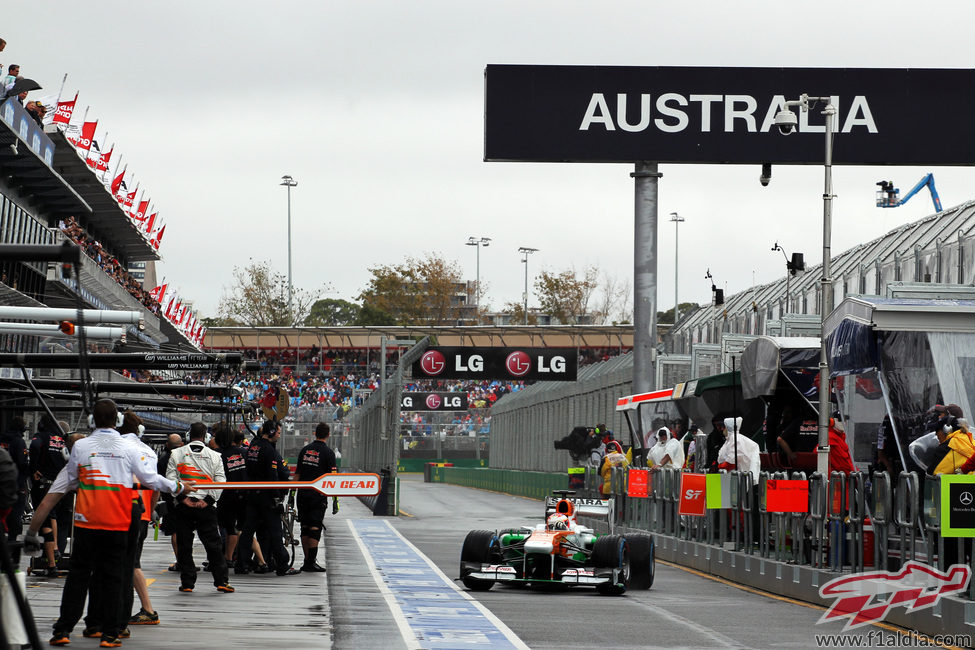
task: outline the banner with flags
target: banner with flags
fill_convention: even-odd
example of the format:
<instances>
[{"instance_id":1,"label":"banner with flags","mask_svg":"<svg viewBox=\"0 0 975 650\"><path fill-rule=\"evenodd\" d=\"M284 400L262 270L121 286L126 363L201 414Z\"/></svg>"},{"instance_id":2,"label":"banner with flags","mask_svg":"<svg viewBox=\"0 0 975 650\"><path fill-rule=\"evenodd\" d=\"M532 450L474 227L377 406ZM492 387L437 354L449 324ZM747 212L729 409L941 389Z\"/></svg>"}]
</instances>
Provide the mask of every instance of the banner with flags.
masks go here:
<instances>
[{"instance_id":1,"label":"banner with flags","mask_svg":"<svg viewBox=\"0 0 975 650\"><path fill-rule=\"evenodd\" d=\"M124 195L123 201L121 201L123 209L128 213L132 212L133 203L134 203L136 195L138 191L138 185L137 188L130 193Z\"/></svg>"},{"instance_id":2,"label":"banner with flags","mask_svg":"<svg viewBox=\"0 0 975 650\"><path fill-rule=\"evenodd\" d=\"M95 165L95 170L103 173L108 171L111 158L114 151L114 143L110 150L106 153L99 154L97 161Z\"/></svg>"},{"instance_id":3,"label":"banner with flags","mask_svg":"<svg viewBox=\"0 0 975 650\"><path fill-rule=\"evenodd\" d=\"M150 201L148 200L143 200L139 202L138 207L135 211L133 217L136 221L140 222L144 222L146 218L146 214Z\"/></svg>"},{"instance_id":4,"label":"banner with flags","mask_svg":"<svg viewBox=\"0 0 975 650\"><path fill-rule=\"evenodd\" d=\"M94 134L97 127L97 120L94 122L84 122L81 128L81 134L77 137L67 136L67 140L79 150L86 152L90 150L94 138Z\"/></svg>"},{"instance_id":5,"label":"banner with flags","mask_svg":"<svg viewBox=\"0 0 975 650\"><path fill-rule=\"evenodd\" d=\"M149 295L152 299L161 304L165 297L168 283L164 283L150 290Z\"/></svg>"},{"instance_id":6,"label":"banner with flags","mask_svg":"<svg viewBox=\"0 0 975 650\"><path fill-rule=\"evenodd\" d=\"M144 223L143 231L151 237L154 233L154 226L158 212L153 212Z\"/></svg>"},{"instance_id":7,"label":"banner with flags","mask_svg":"<svg viewBox=\"0 0 975 650\"><path fill-rule=\"evenodd\" d=\"M113 196L117 196L124 190L128 190L124 183L124 177L126 172L127 166L115 177L111 184L111 192Z\"/></svg>"},{"instance_id":8,"label":"banner with flags","mask_svg":"<svg viewBox=\"0 0 975 650\"><path fill-rule=\"evenodd\" d=\"M53 124L61 124L68 125L70 122L74 111L78 96L77 91L74 99L70 101L58 101L57 104L53 119Z\"/></svg>"},{"instance_id":9,"label":"banner with flags","mask_svg":"<svg viewBox=\"0 0 975 650\"><path fill-rule=\"evenodd\" d=\"M163 224L157 233L150 239L150 243L154 249L158 251L166 228L166 224Z\"/></svg>"}]
</instances>

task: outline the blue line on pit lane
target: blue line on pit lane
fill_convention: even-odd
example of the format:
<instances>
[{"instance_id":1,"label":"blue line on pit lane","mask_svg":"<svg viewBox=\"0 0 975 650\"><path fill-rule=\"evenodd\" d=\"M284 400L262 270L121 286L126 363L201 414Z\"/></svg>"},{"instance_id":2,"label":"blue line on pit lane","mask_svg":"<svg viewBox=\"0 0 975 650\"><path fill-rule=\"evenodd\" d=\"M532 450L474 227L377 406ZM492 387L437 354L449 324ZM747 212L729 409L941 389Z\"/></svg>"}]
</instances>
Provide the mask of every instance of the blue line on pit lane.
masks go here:
<instances>
[{"instance_id":1,"label":"blue line on pit lane","mask_svg":"<svg viewBox=\"0 0 975 650\"><path fill-rule=\"evenodd\" d=\"M404 615L408 624L424 648L446 649L489 648L516 648L509 638L469 599L430 565L423 556L401 538L391 527L381 520L353 520L352 524Z\"/></svg>"}]
</instances>

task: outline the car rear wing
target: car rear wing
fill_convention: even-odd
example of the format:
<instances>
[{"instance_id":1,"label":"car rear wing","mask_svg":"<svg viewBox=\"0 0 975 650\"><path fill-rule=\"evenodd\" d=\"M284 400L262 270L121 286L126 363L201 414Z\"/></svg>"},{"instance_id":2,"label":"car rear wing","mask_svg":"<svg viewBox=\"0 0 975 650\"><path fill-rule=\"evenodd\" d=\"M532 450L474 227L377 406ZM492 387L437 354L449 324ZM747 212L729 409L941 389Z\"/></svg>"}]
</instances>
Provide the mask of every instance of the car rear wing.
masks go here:
<instances>
[{"instance_id":1,"label":"car rear wing","mask_svg":"<svg viewBox=\"0 0 975 650\"><path fill-rule=\"evenodd\" d=\"M612 509L610 500L579 498L566 497L565 500L573 504L575 515L609 519ZM545 505L546 509L545 514L546 519L552 514L556 513L556 506L563 498L552 496L546 498Z\"/></svg>"}]
</instances>

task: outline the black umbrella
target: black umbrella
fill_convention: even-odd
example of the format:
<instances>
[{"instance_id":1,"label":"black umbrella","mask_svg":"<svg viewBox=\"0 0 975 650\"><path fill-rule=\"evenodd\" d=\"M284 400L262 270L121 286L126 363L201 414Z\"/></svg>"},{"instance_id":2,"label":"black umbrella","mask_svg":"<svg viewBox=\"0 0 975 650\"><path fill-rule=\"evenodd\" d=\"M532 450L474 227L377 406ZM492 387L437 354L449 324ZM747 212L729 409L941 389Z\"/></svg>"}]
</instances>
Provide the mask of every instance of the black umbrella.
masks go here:
<instances>
[{"instance_id":1,"label":"black umbrella","mask_svg":"<svg viewBox=\"0 0 975 650\"><path fill-rule=\"evenodd\" d=\"M34 80L21 77L19 77L6 93L4 96L5 99L11 97L19 95L21 93L33 90L38 90L42 88L42 86Z\"/></svg>"}]
</instances>

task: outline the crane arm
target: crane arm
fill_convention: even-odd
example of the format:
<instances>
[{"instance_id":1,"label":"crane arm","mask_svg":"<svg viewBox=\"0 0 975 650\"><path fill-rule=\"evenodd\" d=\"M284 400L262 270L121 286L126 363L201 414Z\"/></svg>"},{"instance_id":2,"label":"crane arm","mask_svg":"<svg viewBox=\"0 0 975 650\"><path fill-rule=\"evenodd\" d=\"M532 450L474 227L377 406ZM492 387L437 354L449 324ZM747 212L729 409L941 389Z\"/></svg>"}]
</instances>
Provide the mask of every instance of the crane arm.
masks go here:
<instances>
[{"instance_id":1,"label":"crane arm","mask_svg":"<svg viewBox=\"0 0 975 650\"><path fill-rule=\"evenodd\" d=\"M941 212L942 208L941 201L936 189L934 180L933 173L928 173L898 202L898 206L905 203L923 188L927 186L930 192L934 206L937 212Z\"/></svg>"}]
</instances>

